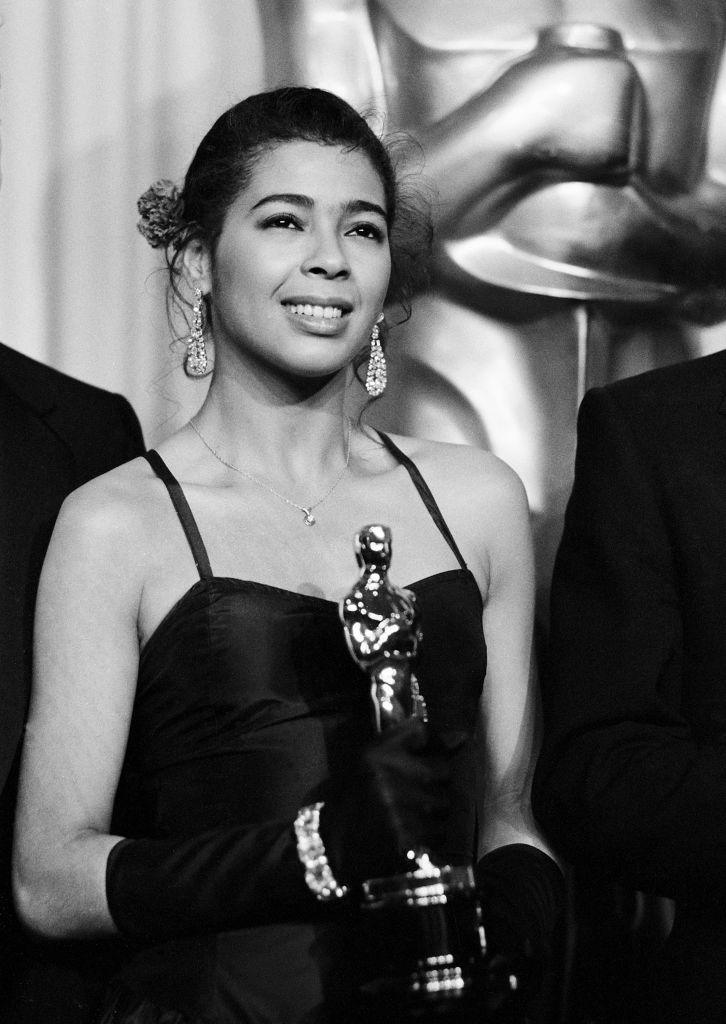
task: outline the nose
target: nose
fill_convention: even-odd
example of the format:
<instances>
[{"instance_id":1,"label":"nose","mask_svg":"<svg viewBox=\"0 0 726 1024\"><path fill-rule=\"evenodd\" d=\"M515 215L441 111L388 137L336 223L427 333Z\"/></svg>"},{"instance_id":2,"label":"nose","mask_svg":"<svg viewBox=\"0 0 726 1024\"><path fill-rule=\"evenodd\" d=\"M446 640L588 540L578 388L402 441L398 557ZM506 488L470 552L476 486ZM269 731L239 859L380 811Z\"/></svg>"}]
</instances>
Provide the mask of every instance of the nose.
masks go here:
<instances>
[{"instance_id":1,"label":"nose","mask_svg":"<svg viewBox=\"0 0 726 1024\"><path fill-rule=\"evenodd\" d=\"M350 266L347 255L337 232L332 230L319 230L312 235L310 249L303 262L302 269L305 274L333 279L347 278L350 273Z\"/></svg>"}]
</instances>

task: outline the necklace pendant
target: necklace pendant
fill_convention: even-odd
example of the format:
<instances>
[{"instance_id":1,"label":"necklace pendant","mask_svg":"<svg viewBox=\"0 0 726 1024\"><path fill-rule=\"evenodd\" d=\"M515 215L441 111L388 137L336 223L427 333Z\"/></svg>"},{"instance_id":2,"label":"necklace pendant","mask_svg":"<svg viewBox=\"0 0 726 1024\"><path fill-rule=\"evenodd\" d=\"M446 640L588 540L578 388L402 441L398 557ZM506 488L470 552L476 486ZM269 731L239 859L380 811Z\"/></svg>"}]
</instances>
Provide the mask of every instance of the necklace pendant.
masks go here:
<instances>
[{"instance_id":1,"label":"necklace pendant","mask_svg":"<svg viewBox=\"0 0 726 1024\"><path fill-rule=\"evenodd\" d=\"M253 475L229 462L221 456L214 446L203 436L193 418L188 421L190 426L213 457L217 459L221 464L270 493L290 507L304 512L304 525L311 527L316 524L316 518L313 514L312 509L317 507L327 500L341 481L349 466L351 453L352 425L349 417L344 420L347 424L346 450L344 464L340 472L326 492L309 507L302 506L292 501L263 481Z\"/></svg>"}]
</instances>

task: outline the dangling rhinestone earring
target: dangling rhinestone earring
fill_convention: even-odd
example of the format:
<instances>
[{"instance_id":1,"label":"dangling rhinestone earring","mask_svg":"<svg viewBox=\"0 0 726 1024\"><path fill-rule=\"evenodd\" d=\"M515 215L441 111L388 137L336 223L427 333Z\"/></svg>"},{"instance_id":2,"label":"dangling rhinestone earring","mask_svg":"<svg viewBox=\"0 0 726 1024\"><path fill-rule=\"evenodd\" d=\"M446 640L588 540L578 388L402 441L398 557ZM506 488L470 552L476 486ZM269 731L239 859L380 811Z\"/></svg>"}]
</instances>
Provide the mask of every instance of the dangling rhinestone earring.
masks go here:
<instances>
[{"instance_id":1,"label":"dangling rhinestone earring","mask_svg":"<svg viewBox=\"0 0 726 1024\"><path fill-rule=\"evenodd\" d=\"M365 384L366 390L371 397L378 397L384 392L387 382L387 370L385 357L380 340L379 324L383 322L385 316L381 314L372 329L370 337L370 351Z\"/></svg>"},{"instance_id":2,"label":"dangling rhinestone earring","mask_svg":"<svg viewBox=\"0 0 726 1024\"><path fill-rule=\"evenodd\" d=\"M203 295L201 289L197 287L195 291L195 299L192 309L192 322L191 331L187 344L187 352L184 362L184 369L187 376L195 378L205 377L211 372L207 353L203 330Z\"/></svg>"}]
</instances>

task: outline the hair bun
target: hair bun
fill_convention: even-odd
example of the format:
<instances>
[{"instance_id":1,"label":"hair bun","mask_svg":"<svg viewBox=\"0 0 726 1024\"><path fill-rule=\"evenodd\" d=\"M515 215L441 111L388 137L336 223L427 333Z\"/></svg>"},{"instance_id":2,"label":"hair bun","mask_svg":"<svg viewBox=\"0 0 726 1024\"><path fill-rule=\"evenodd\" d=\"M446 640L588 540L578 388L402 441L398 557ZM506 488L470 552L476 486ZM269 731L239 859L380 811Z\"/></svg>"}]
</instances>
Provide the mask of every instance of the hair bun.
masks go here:
<instances>
[{"instance_id":1,"label":"hair bun","mask_svg":"<svg viewBox=\"0 0 726 1024\"><path fill-rule=\"evenodd\" d=\"M141 216L136 226L152 248L168 247L177 238L183 225L183 199L181 193L175 184L166 178L153 183L138 199L137 207Z\"/></svg>"}]
</instances>

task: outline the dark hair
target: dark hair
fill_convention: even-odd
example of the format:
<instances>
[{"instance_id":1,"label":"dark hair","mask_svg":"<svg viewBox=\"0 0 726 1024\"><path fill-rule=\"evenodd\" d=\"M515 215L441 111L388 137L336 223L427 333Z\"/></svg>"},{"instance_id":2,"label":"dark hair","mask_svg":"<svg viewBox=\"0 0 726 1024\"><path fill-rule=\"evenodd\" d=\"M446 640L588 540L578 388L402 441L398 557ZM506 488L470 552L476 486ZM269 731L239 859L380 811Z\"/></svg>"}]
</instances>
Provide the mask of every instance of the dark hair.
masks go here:
<instances>
[{"instance_id":1,"label":"dark hair","mask_svg":"<svg viewBox=\"0 0 726 1024\"><path fill-rule=\"evenodd\" d=\"M230 207L246 186L259 157L282 142L302 140L364 152L381 181L385 194L392 263L391 276L386 302L398 304L407 319L413 294L424 282L432 232L428 208L421 194L406 187L393 154L403 149L403 139L383 143L360 113L334 94L317 88L286 87L248 97L230 108L216 121L201 142L189 166L180 196L182 209L177 229L166 246L172 298L184 302L177 284L183 250L191 241L202 240L213 250Z\"/></svg>"}]
</instances>

